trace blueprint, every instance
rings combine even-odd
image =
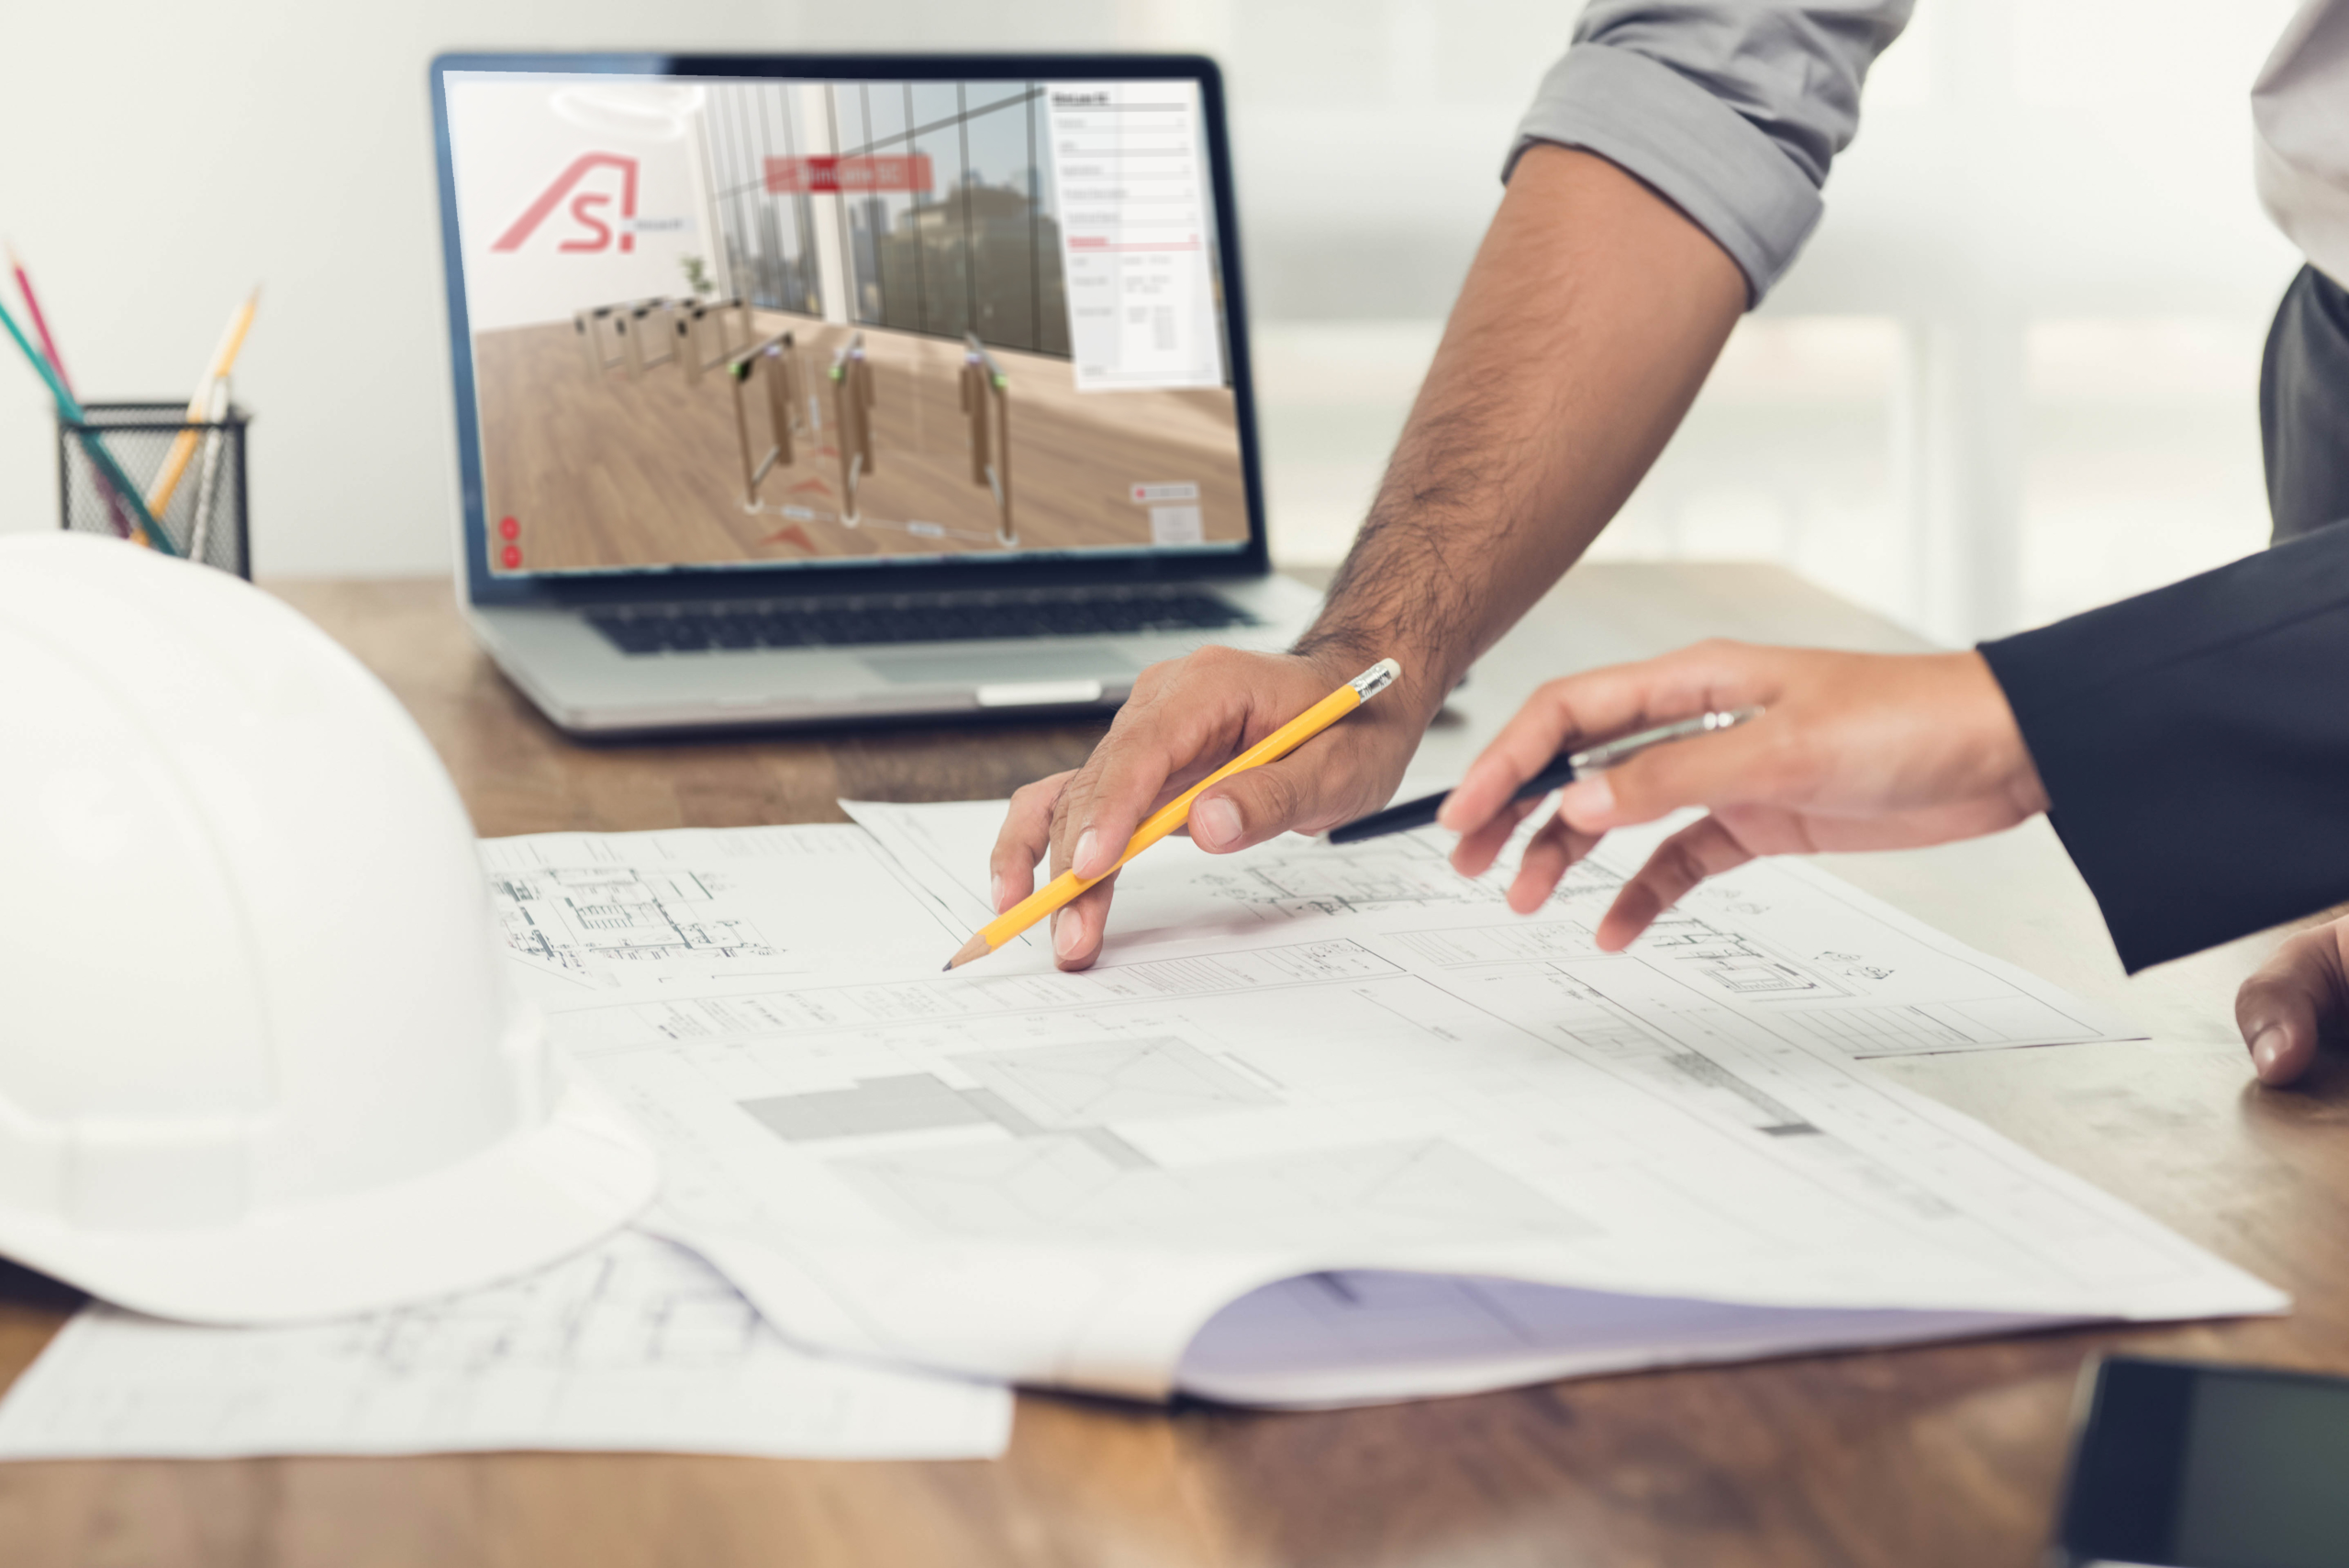
[[[535,993],[665,985],[730,975],[798,973],[818,969],[838,958],[841,931],[854,931],[860,959],[926,951],[954,932],[956,921],[865,836],[822,826],[784,826],[734,830],[682,829],[622,835],[547,834],[484,841],[483,851],[499,933]]]
[[[595,1249],[520,1281],[426,1306],[316,1326],[241,1329],[171,1324],[95,1304],[73,1318],[0,1402],[0,1459],[369,1454],[500,1450],[606,1450],[839,1458],[983,1458],[999,1454],[1008,1440],[1011,1401],[1002,1388],[823,1358],[788,1345],[710,1265],[666,1240],[625,1231]]]
[[[977,891],[1002,806],[852,806],[863,826],[801,830],[868,837],[952,929],[917,962],[845,959],[797,974],[733,973],[550,996],[550,1029],[567,1055],[628,1105],[662,1151],[667,1176],[651,1224],[709,1258],[795,1340],[938,1369],[1162,1398],[1180,1386],[1242,1403],[1324,1404],[1446,1392],[1583,1372],[1973,1333],[2077,1319],[2185,1318],[2281,1309],[2278,1293],[1957,1114],[1884,1080],[1863,1057],[2128,1038],[2126,1022],[1924,928],[1811,868],[1770,862],[1719,879],[1625,955],[1597,952],[1587,934],[1641,840],[1612,841],[1532,917],[1511,915],[1491,886],[1454,877],[1431,838],[1338,849],[1291,841],[1219,858],[1171,840],[1122,874],[1114,938],[1096,970],[1063,975],[1036,944],[1015,944],[951,974],[936,966],[986,911]],[[891,942],[903,933],[842,919],[829,938]],[[724,833],[694,851],[713,877],[730,874]],[[740,895],[730,914],[765,930],[783,912]],[[594,846],[618,862],[642,861],[622,835]]]
[[[1764,859],[1707,882],[1659,918],[1631,951],[1641,985],[1670,982],[1769,1029],[1855,1059],[2139,1037],[2127,1020],[1952,940],[1843,882],[1797,860]],[[1464,879],[1448,865],[1449,836],[1431,828],[1342,849],[1303,840],[1279,840],[1238,856],[1212,857],[1183,839],[1154,848],[1148,873],[1120,877],[1111,935],[1123,946],[1217,933],[1252,939],[1279,930],[1373,929],[1400,947],[1404,962],[1468,979],[1538,971],[1561,975],[1599,958],[1590,935],[1645,844],[1666,829],[1617,836],[1571,870],[1542,912],[1520,918],[1505,906],[1506,876]],[[996,803],[967,802],[914,807],[848,802],[850,811],[949,909],[989,917],[978,893],[1003,809]],[[1636,1027],[1621,1001],[1579,1009],[1575,1030],[1586,1038]],[[1632,983],[1631,971],[1612,971],[1618,987]]]

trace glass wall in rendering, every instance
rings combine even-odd
[[[796,90],[783,83],[760,82],[713,85],[707,96],[706,121],[712,188],[710,195],[726,250],[726,278],[731,289],[763,307],[810,315],[822,315],[820,271],[815,261],[816,227],[810,195],[772,194],[766,173],[771,160],[801,157],[810,138],[794,116]]]
[[[708,120],[713,191],[732,285],[763,306],[957,339],[973,331],[986,344],[1066,357],[1069,348],[1059,225],[1054,214],[1042,88],[1034,83],[727,83],[712,86]],[[846,296],[829,313],[822,296],[828,273]],[[836,244],[838,258],[829,269],[817,263],[816,249]]]
[[[907,158],[928,183],[905,193],[871,194],[848,205],[852,319],[863,323],[954,338],[972,330],[987,344],[1063,356],[1069,352],[1058,224],[1052,210],[1045,117],[1038,83],[844,83],[829,90],[841,159]]]

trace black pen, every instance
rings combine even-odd
[[[1561,753],[1515,791],[1511,800],[1537,799],[1566,784],[1581,774],[1603,770],[1656,745],[1732,728],[1760,717],[1764,710],[1757,706],[1707,714],[1632,734],[1571,753]],[[1348,844],[1433,824],[1450,792],[1442,792],[1386,808],[1331,829],[1325,837],[1332,844]]]

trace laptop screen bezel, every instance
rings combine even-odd
[[[462,53],[439,55],[431,63],[430,80],[461,496],[461,568],[470,602],[480,606],[577,606],[653,598],[774,597],[1256,577],[1270,573],[1242,276],[1222,77],[1208,56],[1161,53],[841,54]],[[1180,550],[1038,559],[1009,553],[919,563],[809,567],[800,563],[726,562],[540,575],[502,575],[491,572],[477,406],[446,94],[447,78],[456,72],[587,74],[833,81],[1035,80],[1060,81],[1185,79],[1198,83],[1219,233],[1226,335],[1249,528],[1245,549],[1221,551]]]

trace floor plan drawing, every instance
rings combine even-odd
[[[777,954],[749,921],[713,916],[708,910],[728,884],[718,873],[614,866],[548,869],[538,873],[493,874],[490,884],[502,931],[510,949],[584,977],[606,974],[613,964],[662,960],[771,958]]]
[[[1743,996],[1776,999],[1842,997],[1855,994],[1820,966],[1793,960],[1750,935],[1722,927],[1704,916],[1675,908],[1656,918],[1638,947],[1649,962],[1670,964],[1724,992]],[[1592,924],[1576,918],[1534,918],[1494,924],[1450,927],[1403,934],[1402,939],[1431,962],[1450,968],[1588,957],[1598,952],[1591,939]]]
[[[1782,1026],[1795,1035],[1825,1043],[1852,1055],[1885,1056],[1970,1049],[1981,1041],[2046,1035],[2059,1039],[2068,1021],[2057,1009],[2033,996],[1977,997],[1961,1002],[1838,1007],[1796,1007],[1781,1013]]]
[[[956,1062],[1048,1126],[1102,1126],[1119,1122],[1198,1115],[1276,1102],[1274,1095],[1178,1037],[1157,1038],[963,1055]]]
[[[742,1108],[783,1139],[796,1142],[991,1123],[1019,1138],[1071,1128],[1097,1129],[1118,1122],[1208,1114],[1237,1107],[1277,1103],[1275,1095],[1179,1038],[1172,1036],[954,1053],[953,1066],[984,1086],[960,1088],[931,1073],[915,1073],[862,1079],[851,1087],[765,1097],[744,1102]]]
[[[581,990],[658,995],[712,977],[819,972],[846,957],[909,956],[952,946],[968,928],[875,845],[869,834],[838,824],[801,824],[731,830],[678,829],[635,834],[555,833],[483,841],[482,861],[499,933],[532,995],[556,998]],[[797,890],[819,882],[834,888],[822,901],[795,896]]]
[[[1504,901],[1505,884],[1496,880],[1472,881],[1453,872],[1442,849],[1416,835],[1377,840],[1351,853],[1333,853],[1325,846],[1268,846],[1269,853],[1250,857],[1241,864],[1193,872],[1188,891],[1195,895],[1225,902],[1265,918],[1312,917],[1412,906],[1500,906]],[[1586,862],[1571,870],[1552,902],[1559,904],[1609,896],[1621,880],[1604,866]]]
[[[1578,1234],[1589,1228],[1570,1211],[1444,1139],[1416,1140],[1174,1169],[1114,1159],[1087,1139],[1050,1137],[1008,1145],[976,1146],[863,1157],[836,1162],[834,1170],[915,1225],[962,1237],[1092,1236],[1178,1247],[1225,1248],[1314,1244],[1336,1229],[1383,1244]]]
[[[1589,933],[1640,840],[1603,845],[1560,897],[1522,919],[1418,840],[1351,851],[1286,842],[1220,858],[1172,840],[1122,876],[1103,961],[1080,973],[1017,946],[949,973],[925,963],[845,962],[797,976],[707,979],[658,995],[583,995],[548,1015],[556,1045],[636,1115],[673,1163],[653,1225],[708,1251],[774,1319],[815,1343],[980,1374],[1163,1398],[1181,1379],[1186,1345],[1223,1307],[1283,1278],[1378,1272],[1487,1278],[1576,1295],[1561,1314],[1615,1324],[1604,1352],[1561,1329],[1510,1351],[1481,1327],[1459,1349],[1353,1368],[1331,1348],[1315,1397],[1487,1385],[1561,1369],[1886,1341],[1982,1325],[2268,1309],[2276,1294],[2075,1179],[1854,1061],[1869,1055],[2124,1038],[2127,1022],[1802,867],[1763,862],[1729,874],[1625,952],[1598,951]],[[979,903],[1000,804],[852,807],[880,846],[947,909]],[[1670,1334],[1641,1341],[1636,1301],[1711,1303]],[[1229,1372],[1218,1393],[1277,1401],[1295,1385]],[[1308,1311],[1281,1332],[1364,1318]],[[738,909],[764,929],[768,903]]]
[[[1776,999],[1800,996],[1814,999],[1848,996],[1854,993],[1812,965],[1793,960],[1750,934],[1725,928],[1702,916],[1676,908],[1657,918],[1637,946],[1643,956],[1699,977],[1706,984],[1740,996]]]
[[[786,1343],[732,1285],[700,1259],[670,1242],[627,1231],[534,1275],[442,1301],[342,1321],[257,1330],[168,1324],[95,1304],[77,1316],[0,1403],[0,1458],[98,1456],[219,1457],[276,1453],[388,1453],[508,1449],[621,1449],[819,1457],[983,1455],[999,1451],[1008,1433],[1009,1400],[999,1388],[853,1365],[813,1356]]]
[[[334,1325],[327,1344],[353,1367],[392,1380],[486,1376],[516,1372],[564,1376],[599,1369],[736,1367],[757,1356],[772,1333],[747,1301],[713,1272],[694,1267],[692,1259],[662,1255],[666,1243],[632,1237],[504,1286]]]

